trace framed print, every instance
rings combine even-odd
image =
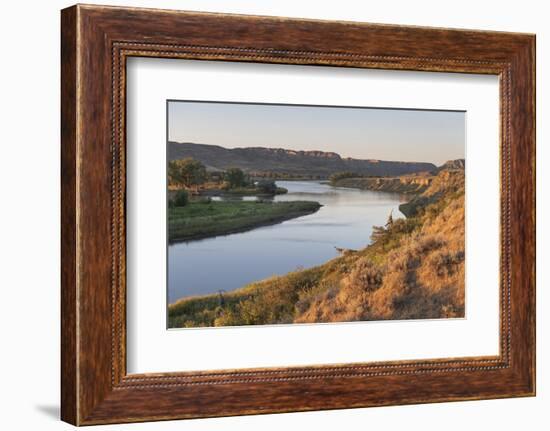
[[[167,105],[168,117],[168,328],[416,319],[465,317],[464,228],[465,112],[405,110],[307,105],[285,105],[169,100]],[[414,152],[410,157],[444,157],[422,162],[402,162],[406,151]],[[443,215],[433,206],[434,217],[419,213],[437,202],[450,213]],[[186,142],[189,135],[203,142],[216,142],[225,146]],[[398,158],[402,161],[372,160],[372,153],[377,152],[384,158]],[[400,133],[387,138],[390,124],[397,124]],[[431,261],[431,268],[420,268],[422,262]],[[241,147],[247,141],[262,147]],[[330,150],[346,151],[348,158]],[[443,236],[443,224],[450,229]],[[369,151],[371,159],[360,156]]]
[[[81,425],[527,396],[535,395],[535,53],[534,35],[79,5],[62,10],[62,420]]]

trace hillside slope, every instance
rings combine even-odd
[[[445,170],[465,170],[466,165],[465,160],[466,159],[456,159],[454,160],[450,160],[446,162],[441,166],[438,169],[438,171]]]
[[[366,190],[401,193],[406,194],[426,194],[431,195],[435,194],[438,184],[443,184],[444,187],[451,186],[452,178],[440,176],[439,173],[448,172],[444,175],[454,176],[460,183],[460,178],[464,179],[465,163],[465,159],[457,159],[448,161],[434,170],[389,177],[363,177],[345,176],[335,179],[331,178],[331,185],[339,187],[345,187],[356,188]],[[460,186],[460,184],[456,184],[453,186]],[[434,186],[431,185],[434,180]]]
[[[357,188],[362,190],[366,190],[388,192],[407,194],[416,194],[423,193],[429,186],[433,178],[432,176],[412,176],[404,175],[397,177],[366,178],[357,177],[343,178],[336,181],[331,181],[331,185],[338,187]]]
[[[463,170],[461,179],[455,174],[439,173],[426,193],[434,199],[417,204],[413,217],[393,221],[380,231],[373,243],[360,251],[347,251],[343,255],[317,267],[258,282],[220,296],[216,294],[183,299],[169,306],[169,327],[179,327],[328,322],[367,320],[443,318],[464,317],[464,261],[465,257],[464,224],[464,191]]]
[[[219,146],[187,143],[168,142],[168,159],[173,160],[191,157],[200,161],[211,170],[225,170],[233,167],[240,168],[249,173],[267,174],[271,173],[280,174],[316,176],[322,178],[326,178],[335,172],[350,171],[360,174],[365,174],[379,176],[393,176],[425,171],[434,171],[437,167],[430,163],[402,162],[394,161],[364,160],[348,158],[343,158],[338,154],[333,152],[313,151],[299,151],[258,147],[228,149]]]
[[[411,217],[417,214],[417,212],[428,205],[437,201],[443,196],[460,191],[464,191],[465,185],[464,181],[465,177],[463,169],[445,169],[439,171],[438,175],[434,176],[427,187],[423,191],[423,192],[408,202],[400,205],[399,209],[406,217]]]

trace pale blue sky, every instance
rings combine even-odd
[[[323,107],[292,105],[268,105],[201,102],[168,101],[168,126],[169,140],[174,141],[217,145],[228,148],[256,146],[300,150],[317,150],[338,152],[341,156],[365,159],[429,162],[439,165],[450,159],[465,158],[465,112],[332,107]]]

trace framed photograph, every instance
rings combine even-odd
[[[465,112],[457,111],[219,102],[169,100],[167,105],[168,117],[168,329],[179,328],[451,318],[465,318]]]
[[[62,420],[82,425],[528,396],[535,395],[535,35],[81,5],[62,10],[62,401]]]

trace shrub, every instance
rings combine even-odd
[[[257,188],[259,189],[261,193],[270,194],[276,194],[277,192],[277,187],[274,181],[264,180],[262,180],[257,182]]]
[[[441,277],[453,275],[459,267],[464,261],[464,251],[460,250],[456,252],[451,252],[444,250],[440,251],[437,251],[430,256],[430,264],[436,274]]]
[[[186,190],[178,190],[175,194],[173,198],[169,203],[171,206],[178,207],[183,207],[187,205],[189,201],[189,196]]]
[[[378,267],[372,264],[368,258],[363,258],[358,260],[350,275],[350,282],[352,285],[356,285],[367,291],[375,290],[381,286],[382,282],[382,273]]]

